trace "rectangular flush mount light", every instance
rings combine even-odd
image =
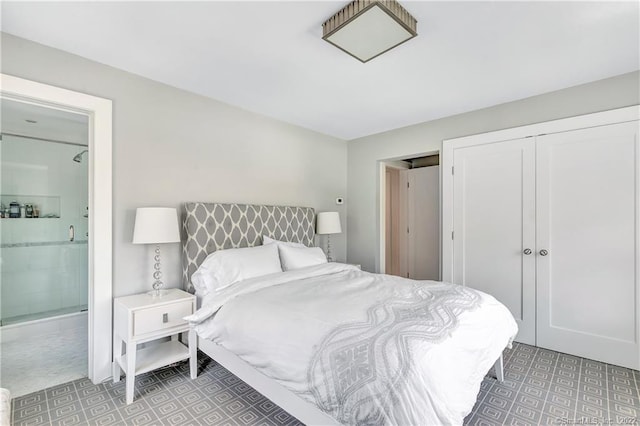
[[[362,62],[366,62],[416,36],[417,32],[417,21],[396,0],[354,0],[329,19],[323,24],[323,39],[349,54]]]

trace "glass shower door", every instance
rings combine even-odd
[[[87,201],[87,164],[71,161],[79,150],[78,146],[12,136],[2,135],[2,177],[0,189],[1,233],[2,264],[0,321],[1,326],[85,310],[87,306],[87,234],[88,228]]]

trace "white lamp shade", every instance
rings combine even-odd
[[[134,228],[133,241],[134,244],[155,244],[180,242],[180,238],[177,211],[175,208],[168,208],[152,207],[150,208],[137,208]]]
[[[320,235],[327,234],[336,234],[341,233],[341,226],[339,214],[338,212],[321,212],[317,214],[316,233]]]

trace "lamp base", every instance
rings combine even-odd
[[[335,260],[332,257],[331,253],[331,249],[330,234],[327,234],[327,260],[330,264],[331,263]]]
[[[146,294],[151,296],[155,298],[156,297],[160,298],[167,295],[169,292],[169,290],[164,290],[158,289],[160,290],[151,290],[146,293]]]

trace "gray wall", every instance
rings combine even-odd
[[[145,206],[179,206],[184,201],[208,201],[310,206],[318,211],[327,210],[340,211],[344,223],[346,216],[346,205],[335,206],[335,198],[346,194],[346,166],[347,144],[343,141],[233,107],[223,103],[162,84],[73,55],[6,34],[2,34],[1,71],[8,74],[113,100],[113,174],[114,296],[145,292],[151,285],[152,247],[131,245],[135,208]],[[168,286],[178,287],[180,282],[179,244],[163,245],[164,278]],[[332,238],[336,259],[345,260],[346,232]]]
[[[348,146],[348,187],[349,213],[348,222],[349,234],[347,256],[349,262],[360,263],[365,270],[374,271],[379,270],[378,227],[379,216],[378,203],[378,165],[380,160],[406,158],[440,150],[443,140],[595,112],[633,105],[640,104],[640,71],[603,80],[484,109],[415,125],[349,141]]]
[[[178,206],[185,201],[208,201],[303,205],[322,210],[339,210],[350,235],[346,251],[346,232],[332,238],[337,259],[361,264],[365,270],[375,271],[378,254],[378,164],[380,160],[403,158],[440,150],[441,140],[626,106],[640,103],[640,73],[636,72],[551,93],[345,142],[340,140],[245,111],[214,100],[177,89],[70,54],[2,33],[1,72],[110,99],[114,101],[114,295],[123,295],[144,291],[150,284],[151,252],[144,247],[131,245],[135,208],[143,206]],[[179,245],[167,245],[164,249],[165,282],[176,287],[180,281]],[[346,194],[347,203],[336,207],[333,199]],[[345,223],[347,205],[349,216]]]

